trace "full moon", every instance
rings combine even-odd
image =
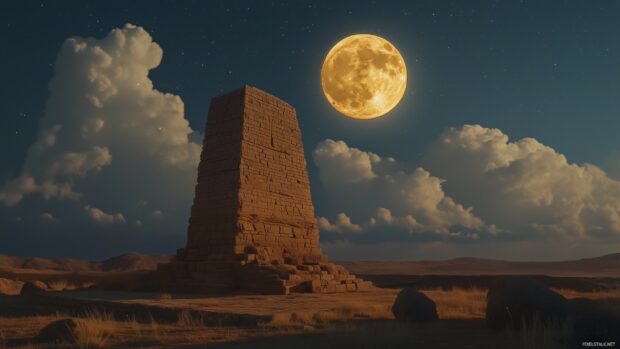
[[[358,119],[370,119],[379,117],[386,114],[396,106],[402,98],[406,89],[407,81],[407,73],[404,60],[399,51],[389,41],[377,36],[366,34],[357,34],[345,38],[336,44],[328,53],[323,64],[321,74],[321,81],[324,94],[331,105],[338,111],[347,116]]]

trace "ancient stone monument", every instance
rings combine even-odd
[[[170,264],[160,266],[159,272],[165,280],[165,287],[176,291],[219,292],[239,290],[258,293],[287,294],[291,292],[343,292],[367,289],[372,285],[348,273],[342,266],[328,263],[319,246],[318,229],[313,207],[300,131],[294,108],[280,99],[253,87],[247,87],[213,98],[210,107],[188,232],[187,247],[178,250],[175,258]]]

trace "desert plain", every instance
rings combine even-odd
[[[218,294],[142,292],[133,283],[169,257],[129,254],[94,263],[68,259],[56,260],[0,256],[0,348],[289,348],[330,348],[334,347],[373,348],[561,348],[570,345],[563,340],[572,329],[567,325],[533,327],[524,331],[493,331],[484,326],[488,287],[498,278],[508,275],[529,275],[569,299],[584,298],[620,314],[620,254],[596,258],[562,262],[513,262],[479,259],[459,259],[444,261],[391,262],[340,262],[353,273],[373,282],[375,287],[368,291],[344,293],[294,293],[287,295]],[[424,324],[403,323],[394,319],[391,308],[398,293],[404,287],[415,287],[436,303],[439,320]],[[40,330],[50,323],[62,319],[74,319],[77,326],[71,339],[64,342],[45,342],[39,339]],[[27,281],[46,289],[45,293],[20,295],[23,286]]]

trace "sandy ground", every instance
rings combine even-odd
[[[268,349],[289,348],[301,349],[330,348],[448,348],[452,349],[519,348],[564,348],[556,339],[563,329],[521,333],[490,331],[485,326],[486,289],[440,289],[422,290],[436,302],[440,320],[430,324],[420,325],[401,323],[393,319],[390,309],[399,289],[377,289],[371,291],[339,294],[245,295],[214,296],[200,295],[121,292],[93,290],[54,292],[43,297],[0,296],[0,348],[54,348],[58,346],[36,342],[37,331],[54,320],[70,317],[86,323],[86,333],[74,347],[89,348],[236,348]],[[583,293],[572,290],[560,290],[568,296],[593,298],[614,306],[620,305],[620,292]]]
[[[172,299],[162,299],[162,294],[148,293],[75,291],[64,293],[64,296],[81,299],[105,300],[127,304],[133,304],[180,309],[188,309],[199,311],[270,316],[281,313],[303,313],[327,311],[345,307],[359,307],[365,305],[371,305],[375,307],[388,309],[392,305],[399,290],[395,289],[384,289],[376,288],[375,290],[363,292],[320,294],[260,295],[237,295],[216,297],[207,295],[188,295],[178,294],[172,295],[164,294],[164,297],[172,297]]]

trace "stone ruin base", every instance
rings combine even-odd
[[[238,255],[239,260],[186,260],[175,258],[171,263],[159,266],[157,274],[160,285],[159,289],[172,292],[195,292],[214,293],[233,292],[237,291],[262,294],[317,293],[328,293],[349,292],[369,290],[373,287],[371,282],[363,280],[348,272],[342,265],[320,261],[305,261],[301,263],[291,264],[280,261],[274,261],[270,264],[260,263],[253,254]],[[179,250],[179,255],[183,255],[183,250]]]

